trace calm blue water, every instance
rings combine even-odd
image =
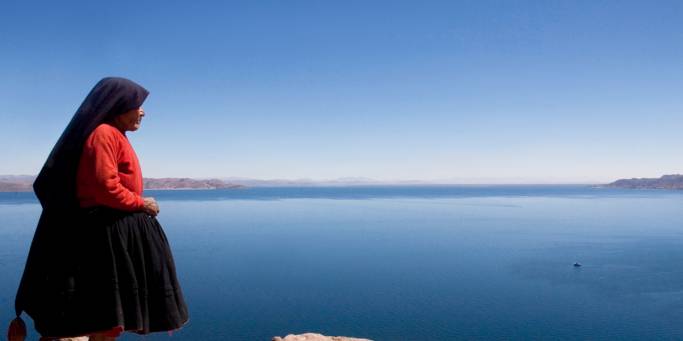
[[[273,336],[307,332],[365,337],[377,340],[542,339],[683,339],[683,192],[618,190],[576,186],[412,186],[404,187],[263,188],[217,191],[148,191],[160,201],[161,211],[159,218],[169,237],[191,315],[190,323],[170,340],[270,340]],[[31,193],[0,193],[0,304],[0,322],[12,319],[13,299],[40,209]],[[167,334],[154,334],[145,340],[168,340]],[[129,335],[122,340],[139,340],[139,336]],[[584,265],[578,269],[571,265],[577,260]]]

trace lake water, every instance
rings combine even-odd
[[[683,191],[640,191],[571,186],[404,186],[378,187],[259,188],[207,191],[146,191],[160,201],[161,211],[159,218],[169,238],[190,311],[190,324],[170,337],[164,333],[145,336],[145,340],[270,340],[273,336],[307,332],[363,337],[379,340],[534,339],[591,339],[596,340],[683,339]],[[0,304],[0,319],[4,329],[13,315],[14,295],[41,208],[30,193],[0,193]],[[141,336],[127,335],[120,340],[140,340]],[[30,330],[33,322],[24,314]],[[30,339],[37,340],[33,330]]]

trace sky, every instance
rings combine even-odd
[[[104,76],[119,76],[132,79],[150,90],[141,129],[128,135],[141,161],[144,177],[240,177],[262,179],[330,179],[344,177],[365,177],[384,181],[417,180],[457,183],[593,183],[633,177],[652,177],[683,172],[683,1],[136,1],[1,1],[0,7],[0,174],[37,174],[58,137],[92,86]]]

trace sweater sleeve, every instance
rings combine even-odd
[[[100,203],[106,206],[125,211],[137,211],[144,208],[144,201],[141,196],[125,187],[121,183],[118,173],[118,165],[117,158],[118,142],[113,135],[98,131],[90,136],[85,145],[83,156],[87,158],[91,164],[88,168],[95,171],[93,172],[96,197]]]

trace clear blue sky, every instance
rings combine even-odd
[[[614,178],[683,172],[683,1],[241,1],[77,2],[4,0],[0,5],[0,174],[36,174],[71,116],[92,86],[102,77],[113,75],[131,78],[151,90],[142,128],[129,136],[141,159],[145,177],[201,177],[306,178],[368,177],[387,180],[406,179],[449,180],[457,182],[562,182],[606,181]]]

